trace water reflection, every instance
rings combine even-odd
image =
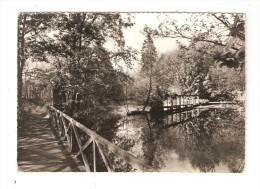
[[[245,138],[244,117],[243,113],[237,111],[232,109],[194,109],[192,110],[170,115],[159,117],[152,117],[143,115],[137,116],[130,116],[121,118],[117,123],[116,129],[101,134],[120,147],[145,160],[147,164],[153,166],[155,170],[162,171],[193,172],[242,172],[244,168],[245,150]],[[117,171],[133,171],[128,165],[127,170],[121,169]]]

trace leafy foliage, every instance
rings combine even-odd
[[[169,52],[161,55],[158,62],[158,67],[155,69],[157,74],[156,79],[159,85],[162,85],[164,89],[175,93],[198,94],[203,98],[207,98],[213,100],[233,100],[235,97],[234,93],[240,93],[237,91],[244,91],[245,77],[244,73],[245,53],[244,43],[245,37],[244,25],[245,19],[243,14],[221,14],[203,13],[187,14],[183,13],[181,21],[172,19],[166,15],[162,15],[163,23],[159,26],[158,30],[154,30],[153,34],[158,37],[165,37],[176,38],[179,45],[179,49],[175,51]],[[232,70],[233,68],[240,71],[237,73]],[[229,68],[229,72],[226,68],[222,69],[223,66]]]
[[[110,114],[105,114],[111,110],[112,104],[124,98],[123,87],[123,83],[131,78],[122,72],[122,64],[129,67],[131,66],[131,62],[135,57],[136,52],[132,49],[125,46],[124,38],[122,30],[133,25],[131,22],[131,18],[127,15],[100,13],[63,13],[47,14],[29,13],[27,14],[21,14],[19,18],[21,33],[29,31],[28,35],[23,35],[19,40],[24,41],[25,46],[20,48],[29,53],[26,54],[18,50],[18,56],[23,58],[23,60],[33,59],[39,61],[44,61],[52,64],[55,69],[49,72],[45,75],[53,88],[53,94],[55,106],[69,113],[80,121],[92,120],[94,126],[103,121],[100,118],[106,118]],[[20,72],[23,73],[23,67],[20,67]]]
[[[157,61],[157,54],[152,37],[151,31],[147,26],[146,28],[145,26],[144,31],[146,35],[146,38],[143,43],[143,45],[141,51],[141,56],[142,54],[141,60],[142,66],[141,71],[145,73],[144,74],[148,75],[149,77],[153,75],[154,74],[153,71],[154,71],[153,68]]]
[[[46,60],[46,56],[44,54],[42,50],[42,48],[45,44],[45,43],[41,36],[44,36],[41,34],[45,33],[51,23],[52,19],[54,15],[53,14],[33,13],[20,13],[18,16],[18,25],[17,36],[18,40],[17,47],[17,66],[18,88],[18,109],[20,109],[23,107],[21,105],[23,84],[22,77],[25,64],[27,60],[32,59],[42,60]],[[19,113],[21,111],[18,111],[18,115]],[[18,117],[20,117],[19,114]]]
[[[151,29],[145,26],[144,31],[146,35],[146,39],[144,40],[141,52],[141,57],[142,55],[141,61],[142,65],[141,70],[141,75],[147,76],[149,79],[149,86],[147,94],[147,97],[144,104],[143,110],[145,110],[145,109],[148,104],[152,90],[152,81],[154,74],[154,65],[156,64],[157,60],[157,55],[156,48],[155,48],[151,34]]]
[[[243,14],[239,14],[211,13],[197,13],[186,15],[188,14],[183,13],[184,21],[183,19],[181,23],[166,16],[163,23],[159,27],[158,31],[155,31],[156,35],[165,37],[178,38],[184,39],[192,43],[204,42],[219,46],[223,48],[222,53],[216,53],[214,57],[217,62],[221,62],[221,66],[225,66],[235,68],[242,67],[245,62],[244,59],[245,48],[244,44],[245,38],[245,32],[244,27],[245,23],[245,19]]]
[[[127,66],[130,66],[130,60],[134,57],[134,53],[130,48],[125,48],[123,39],[122,28],[131,26],[130,20],[124,21],[119,14],[76,13],[65,14],[60,16],[56,25],[58,34],[53,37],[57,44],[50,44],[51,49],[60,49],[53,51],[52,58],[55,58],[58,71],[57,76],[52,79],[55,86],[65,94],[57,95],[60,100],[62,95],[67,97],[60,108],[65,110],[70,108],[71,101],[76,100],[82,101],[79,108],[72,112],[72,116],[87,125],[97,129],[109,115],[112,103],[123,99],[123,83],[127,81],[129,77],[118,69],[114,68],[113,64],[122,63],[121,60],[125,62]],[[105,46],[109,40],[114,41],[114,51],[108,50]],[[75,99],[76,93],[81,94],[81,99]]]

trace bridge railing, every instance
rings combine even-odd
[[[200,105],[200,100],[199,95],[177,95],[173,97],[171,96],[169,96],[166,100],[164,104],[164,108],[168,109],[173,108],[183,108],[192,107]]]
[[[50,113],[53,125],[59,132],[60,136],[64,137],[64,140],[66,140],[70,151],[75,154],[75,158],[80,156],[84,164],[85,170],[88,172],[96,172],[97,162],[97,153],[98,151],[103,161],[103,164],[106,168],[108,172],[113,172],[112,166],[107,153],[105,152],[111,152],[131,165],[135,169],[138,171],[151,171],[154,169],[143,161],[124,150],[102,137],[96,133],[59,110],[51,106],[50,109]],[[94,162],[89,162],[86,154],[87,148],[92,148],[91,152],[92,158],[90,159]]]

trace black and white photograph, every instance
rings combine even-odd
[[[17,162],[19,171],[32,172],[74,172],[80,171],[103,172],[210,172],[243,173],[245,164],[245,22],[245,15],[241,13],[144,13],[65,12],[37,13],[23,12],[18,15],[18,129]]]
[[[260,42],[259,38],[260,2],[252,0],[246,1],[176,1],[116,0],[60,1],[4,1],[0,2],[1,43],[0,66],[0,151],[0,188],[32,189],[61,188],[113,189],[154,188],[195,188],[205,189],[234,188],[238,189],[251,188],[259,188],[260,164],[260,128],[260,83]]]

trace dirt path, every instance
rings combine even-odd
[[[47,119],[42,116],[38,115],[34,115],[29,117],[26,121],[18,126],[18,135],[17,152],[17,156],[18,170],[24,172],[78,172],[81,170],[78,168],[79,162],[73,159],[63,144],[58,138],[55,133],[53,129],[49,124]]]

